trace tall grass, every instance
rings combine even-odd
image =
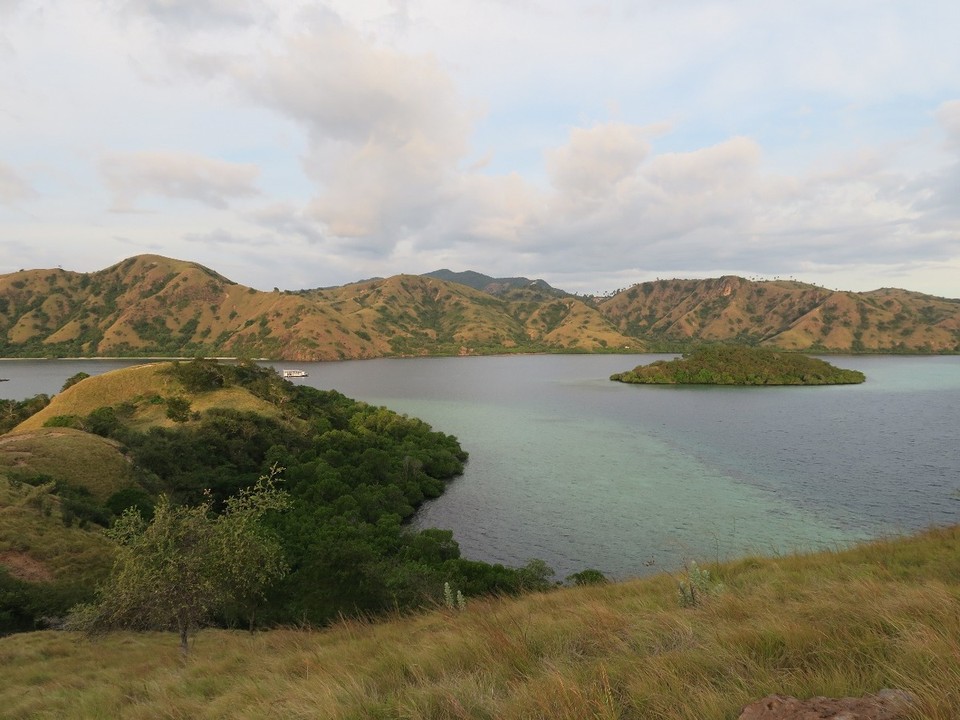
[[[180,663],[174,637],[163,634],[116,634],[93,643],[73,634],[48,632],[8,637],[0,641],[0,707],[8,718],[305,718],[356,719],[685,718],[701,720],[734,718],[747,702],[773,692],[806,697],[859,695],[888,687],[902,688],[917,696],[917,718],[960,718],[960,528],[949,528],[845,551],[773,559],[751,558],[709,568],[727,590],[694,608],[678,607],[675,581],[667,575],[623,583],[564,590],[512,600],[472,600],[462,612],[438,611],[381,621],[345,620],[326,630],[281,629],[255,635],[209,630],[197,635],[189,662]]]
[[[131,482],[132,473],[129,461],[124,457],[117,444],[111,440],[70,428],[44,428],[31,432],[17,432],[0,437],[0,474],[18,478],[42,475],[86,488],[98,500],[103,501],[119,489],[128,486]]]

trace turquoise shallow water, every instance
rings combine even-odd
[[[444,496],[421,509],[415,525],[452,528],[465,556],[512,564],[543,557],[561,576],[592,566],[618,578],[677,568],[686,560],[833,547],[861,539],[960,521],[960,357],[829,357],[834,364],[863,370],[869,378],[864,385],[818,388],[738,388],[630,386],[608,381],[609,374],[657,359],[653,356],[521,356],[476,358],[430,358],[297,365],[310,373],[303,382],[421,417],[440,430],[456,435],[471,455],[465,475],[451,483]],[[100,372],[130,363],[82,361],[0,361],[0,394],[18,398],[41,392],[54,393],[75,371]]]

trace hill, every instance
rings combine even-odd
[[[496,278],[473,271],[456,272],[446,269],[441,269],[424,274],[424,277],[430,277],[447,281],[456,282],[493,295],[502,295],[509,290],[528,289],[542,291],[560,297],[569,295],[563,291],[557,290],[541,279],[533,280],[523,277]]]
[[[304,361],[365,358],[389,355],[452,354],[578,349],[582,352],[637,343],[625,337],[593,308],[574,298],[561,299],[538,288],[520,290],[518,295],[504,300],[459,283],[418,276],[401,276],[370,280],[340,287],[289,292],[262,292],[237,284],[198,264],[143,254],[94,273],[74,273],[62,270],[31,270],[0,276],[0,355],[13,357],[82,356],[252,356]]]
[[[291,509],[270,519],[291,569],[254,615],[266,622],[323,624],[339,616],[415,608],[441,600],[446,582],[468,597],[492,592],[511,594],[546,585],[546,567],[510,568],[462,559],[450,530],[411,530],[404,523],[425,500],[441,495],[447,480],[461,473],[467,457],[456,438],[436,431],[422,421],[349,399],[334,391],[322,391],[283,380],[275,371],[249,363],[226,364],[199,359],[137,366],[82,379],[70,385],[0,440],[0,632],[36,627],[46,617],[62,617],[69,605],[89,597],[111,564],[112,550],[102,531],[131,505],[149,518],[161,493],[178,503],[197,505],[209,500],[215,508],[281,467],[283,486],[291,495]],[[217,622],[236,622],[235,608]]]
[[[639,284],[602,300],[566,294],[541,281],[438,270],[426,276],[401,275],[328,288],[265,292],[242,286],[201,265],[152,255],[140,255],[98,272],[78,273],[61,270],[27,270],[0,276],[0,357],[130,356],[135,357],[230,356],[309,361],[366,358],[396,355],[458,355],[515,352],[592,352],[670,350],[719,341],[816,352],[960,352],[960,302],[889,288],[868,293],[836,292],[792,281],[752,282],[736,276],[705,280],[664,280]]]
[[[822,360],[793,353],[780,352],[764,348],[714,345],[701,347],[677,359],[666,361],[660,360],[647,365],[638,366],[632,370],[612,375],[611,380],[635,384],[701,384],[724,385],[812,385],[857,384],[865,381],[865,375],[859,371],[839,369]]]
[[[206,630],[196,638],[189,663],[180,663],[173,634],[114,634],[91,643],[67,632],[27,633],[0,639],[0,656],[6,661],[0,703],[10,718],[169,717],[258,719],[263,718],[397,718],[522,719],[581,720],[585,718],[730,720],[746,703],[774,692],[796,696],[858,696],[892,686],[915,696],[915,718],[946,720],[960,717],[960,602],[960,529],[954,527],[836,552],[768,559],[748,558],[709,568],[724,589],[692,608],[677,604],[677,578],[664,574],[645,580],[560,590],[512,599],[473,600],[461,611],[442,609],[383,622],[343,621],[322,632],[301,627],[254,634]]]
[[[844,352],[960,352],[960,301],[893,289],[884,289],[863,293],[837,291],[793,281],[752,282],[735,276],[704,280],[662,280],[639,284],[600,302],[597,308],[625,334],[640,337],[652,345],[687,344],[694,342],[733,342],[790,350]]]

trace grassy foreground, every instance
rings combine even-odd
[[[917,718],[960,718],[960,526],[835,552],[767,559],[749,558],[709,568],[726,589],[693,609],[678,607],[675,578],[665,574],[645,580],[565,590],[513,600],[471,601],[463,612],[445,610],[377,622],[345,621],[327,630],[277,630],[256,634],[208,630],[197,635],[189,661],[181,664],[173,634],[115,634],[94,642],[66,632],[42,632],[0,638],[0,707],[5,718],[497,718],[689,718],[735,718],[743,704],[773,692],[804,697],[858,695],[888,687],[907,689],[918,697]]]

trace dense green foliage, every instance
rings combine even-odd
[[[98,601],[76,607],[71,615],[70,626],[93,633],[116,629],[177,629],[183,655],[188,653],[188,635],[232,604],[247,612],[252,629],[254,612],[267,586],[287,571],[278,539],[262,522],[267,513],[285,510],[289,505],[289,496],[274,485],[273,473],[260,479],[255,486],[227,499],[224,513],[212,513],[212,497],[195,506],[173,505],[165,495],[160,496],[152,519],[145,521],[137,509],[125,511],[108,534],[117,541],[117,559],[108,581],[98,589]]]
[[[444,582],[468,596],[489,593],[514,593],[551,587],[552,571],[538,560],[518,569],[463,559],[449,530],[412,531],[405,523],[420,504],[443,493],[446,481],[462,473],[467,456],[455,437],[434,431],[423,421],[350,399],[335,391],[323,391],[286,382],[273,371],[251,363],[223,364],[201,359],[171,364],[169,372],[190,392],[199,393],[239,385],[277,409],[270,414],[217,407],[187,414],[173,426],[137,430],[132,420],[141,409],[168,401],[154,396],[139,397],[115,406],[101,407],[85,417],[57,416],[47,423],[74,427],[118,441],[132,463],[136,486],[115,493],[99,506],[90,498],[77,496],[75,513],[88,521],[108,525],[132,504],[148,519],[160,494],[177,504],[197,506],[209,501],[212,511],[223,512],[230,497],[249,487],[274,467],[282,468],[281,480],[292,501],[290,510],[267,520],[279,539],[290,573],[270,591],[257,616],[266,622],[323,624],[339,616],[418,607],[442,602]],[[246,614],[228,608],[218,619],[225,623],[246,622]]]
[[[50,398],[45,394],[39,394],[34,397],[19,401],[6,399],[0,399],[0,434],[8,432],[29,417],[46,407],[50,402]]]
[[[651,384],[774,385],[809,385],[852,384],[864,382],[865,376],[860,371],[840,369],[822,360],[793,353],[741,346],[712,345],[702,347],[671,361],[659,361],[611,376],[611,380],[628,383]]]

